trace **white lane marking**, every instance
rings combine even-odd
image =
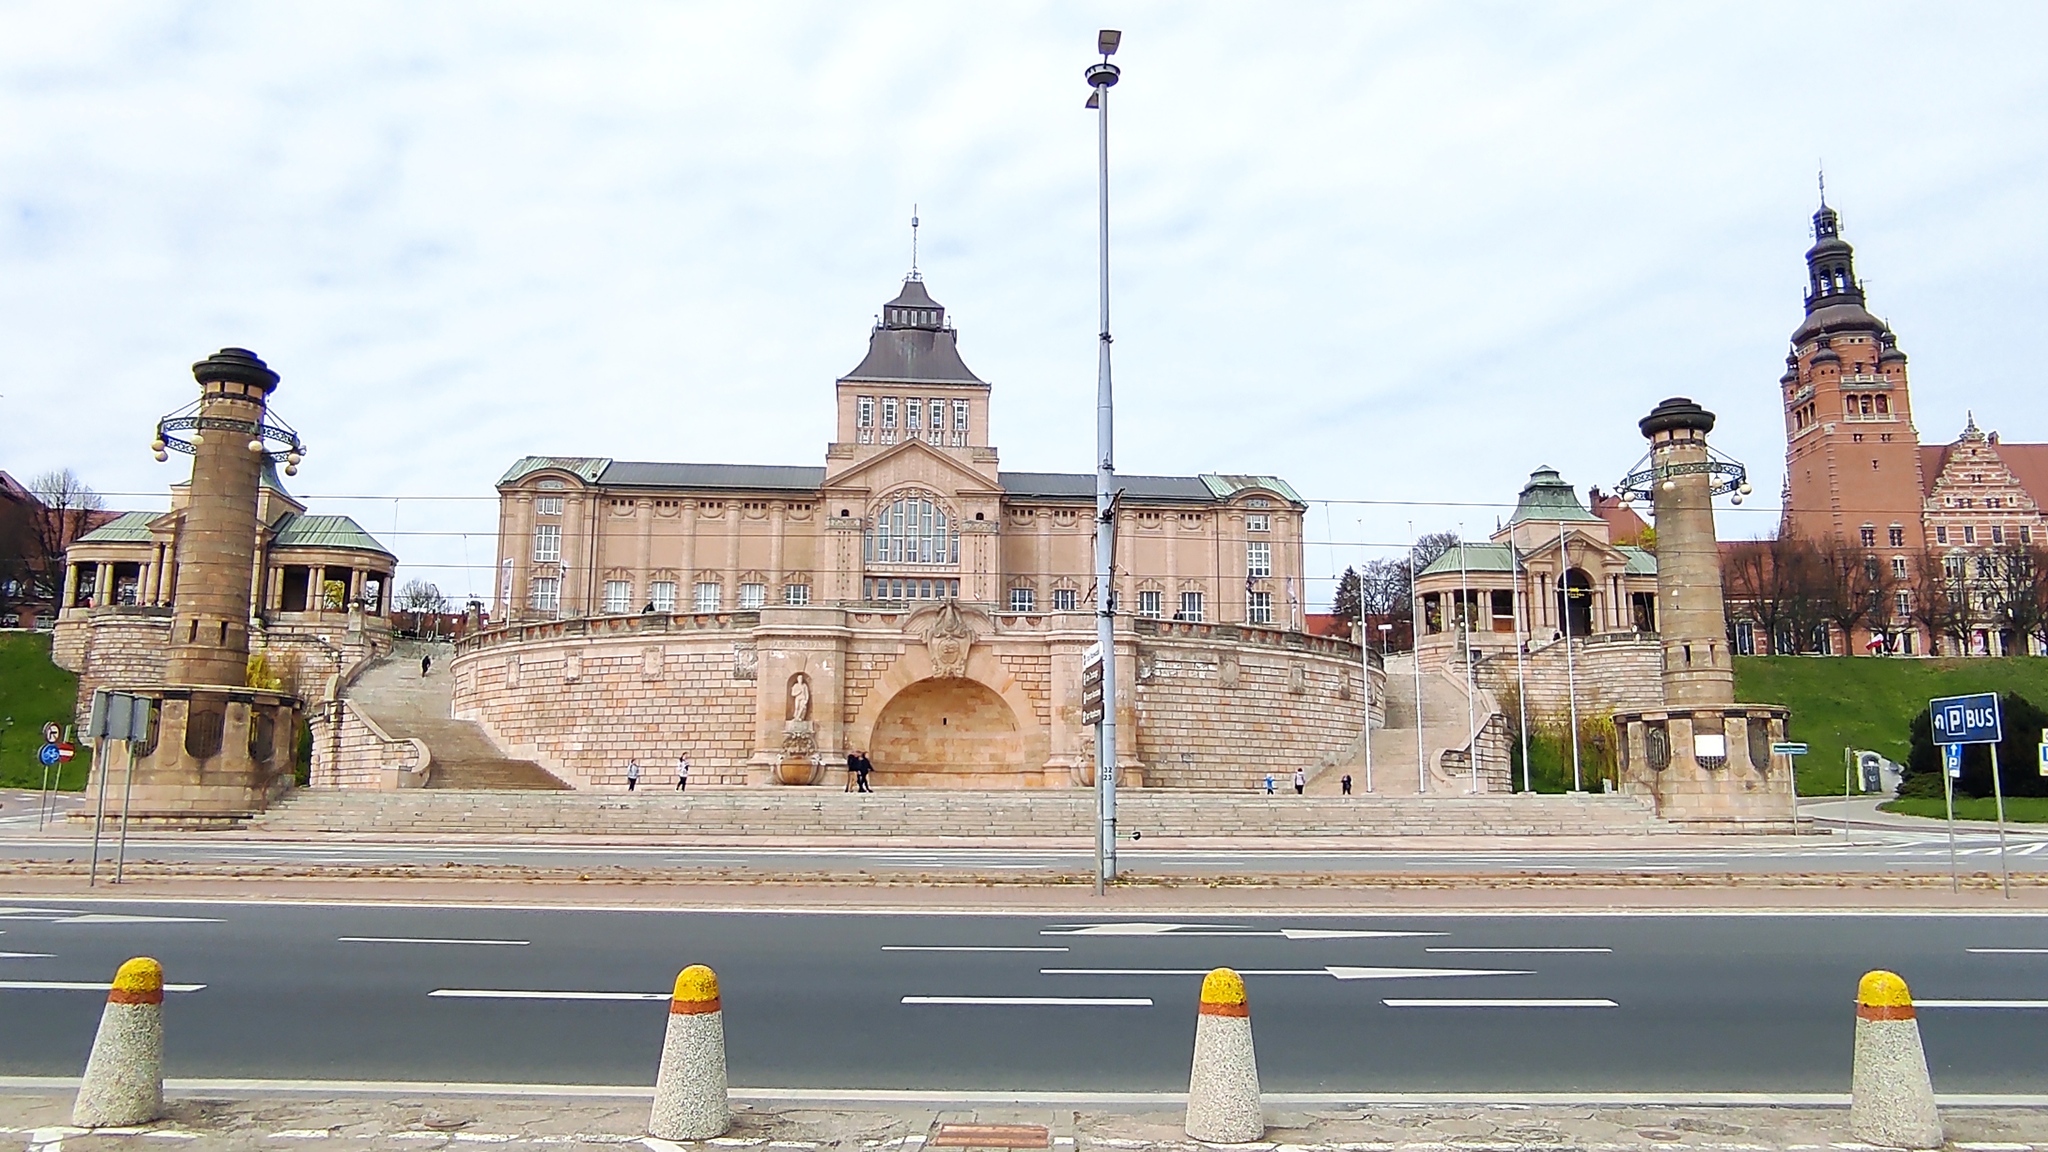
[[[0,952],[0,959],[33,958],[53,958],[54,954],[19,952]]]
[[[1494,976],[1534,974],[1528,970],[1456,969],[1444,968],[1364,967],[1331,966],[1326,971],[1340,980],[1371,980],[1446,977]]]
[[[2048,1009],[2048,1000],[1916,1000],[1912,1003],[1915,1008],[1992,1009]]]
[[[1532,1008],[1559,1009],[1592,1008],[1618,1008],[1616,1001],[1602,998],[1496,999],[1446,999],[1390,998],[1382,1000],[1383,1005],[1393,1008]]]
[[[1060,946],[899,946],[882,946],[884,952],[982,952],[1005,953],[1064,953],[1070,951],[1068,947]]]
[[[904,996],[901,1003],[909,1005],[1002,1006],[1098,1006],[1121,1007],[1153,1007],[1152,998],[1017,997],[933,996]]]
[[[113,986],[106,982],[38,981],[9,981],[0,981],[0,990],[37,990],[108,991]],[[206,988],[206,984],[173,984],[167,983],[162,986],[165,992],[193,992]]]
[[[1974,954],[2048,954],[2048,948],[1969,948],[1965,951]]]
[[[1242,925],[1136,922],[1075,925],[1057,925],[1041,930],[1040,935],[1065,936],[1173,936],[1211,938],[1216,937],[1276,937],[1295,940],[1395,938],[1445,935],[1440,932],[1299,928],[1257,929]]]
[[[437,989],[428,993],[429,997],[442,998],[530,1000],[589,1001],[667,1001],[672,999],[671,993],[511,990],[487,989]]]
[[[1431,953],[1481,954],[1606,954],[1613,952],[1611,948],[1603,947],[1535,947],[1523,948],[1501,947],[1429,947],[1424,950]]]
[[[1314,969],[1237,970],[1240,976],[1331,976],[1341,980],[1370,980],[1534,974],[1528,970],[1509,970],[1442,968],[1328,966]],[[1041,975],[1067,975],[1206,976],[1212,969],[1080,968],[1040,968]]]
[[[215,918],[135,915],[106,913],[92,913],[61,918],[54,922],[61,924],[130,924],[153,923],[221,923],[226,921]]]
[[[528,946],[530,942],[525,940],[499,939],[429,938],[384,937],[343,936],[336,938],[338,942],[421,944],[476,945]]]

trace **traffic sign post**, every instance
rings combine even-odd
[[[2038,747],[2039,759],[2039,774],[2044,777],[2048,777],[2048,729],[2043,729],[2041,742]]]
[[[1934,742],[1943,748],[1945,792],[1949,826],[1952,890],[1960,891],[1956,864],[1953,798],[1954,782],[1961,775],[1961,746],[1968,744],[1990,745],[1991,770],[1998,824],[2002,886],[2005,897],[2010,898],[2009,873],[2006,854],[2006,835],[1997,746],[2002,739],[2002,719],[1999,699],[1994,692],[1930,700],[1930,723]]]

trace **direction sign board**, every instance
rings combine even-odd
[[[1941,746],[1945,770],[1951,777],[1960,778],[1962,771],[1962,744],[1943,744]]]
[[[1082,671],[1082,688],[1081,721],[1084,725],[1101,724],[1103,717],[1103,667],[1100,644],[1091,646],[1087,653]]]
[[[1995,692],[1933,699],[1930,707],[1934,744],[1996,744],[2002,740],[1999,702]]]
[[[59,763],[59,749],[55,743],[45,743],[38,752],[38,762],[45,767],[50,767]]]
[[[1807,754],[1809,750],[1809,745],[1802,742],[1779,742],[1771,744],[1771,755],[1799,756]]]
[[[2044,742],[2038,746],[2039,756],[2039,774],[2044,777],[2048,777],[2048,732],[2044,732]]]

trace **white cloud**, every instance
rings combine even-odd
[[[815,464],[830,433],[830,381],[858,361],[871,317],[905,269],[909,205],[921,204],[928,284],[957,317],[968,362],[997,386],[996,439],[1010,468],[1086,470],[1094,367],[1094,129],[1080,76],[1098,23],[1126,29],[1113,126],[1119,463],[1132,472],[1277,471],[1312,498],[1445,502],[1444,507],[1335,507],[1320,523],[1339,540],[1393,541],[1415,526],[1490,529],[1492,510],[1543,462],[1580,484],[1612,482],[1642,451],[1633,421],[1665,394],[1691,394],[1722,414],[1717,440],[1775,494],[1783,446],[1773,387],[1798,317],[1813,164],[1823,156],[1876,311],[1891,317],[1911,357],[1921,436],[1947,440],[1968,408],[2012,439],[2048,439],[2022,350],[2042,300],[2046,13],[2036,6],[1791,6],[929,5],[49,4],[0,8],[0,464],[21,474],[68,464],[112,492],[159,494],[172,477],[143,451],[152,418],[190,398],[188,363],[227,343],[254,347],[286,376],[276,406],[313,444],[304,493],[459,497],[394,504],[335,501],[451,592],[488,588],[495,476],[520,453]],[[1726,535],[1768,527],[1760,510],[1724,517]]]

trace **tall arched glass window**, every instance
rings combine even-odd
[[[866,537],[864,560],[870,564],[954,565],[958,563],[958,533],[951,530],[946,514],[927,496],[911,495],[897,500],[880,511]]]

